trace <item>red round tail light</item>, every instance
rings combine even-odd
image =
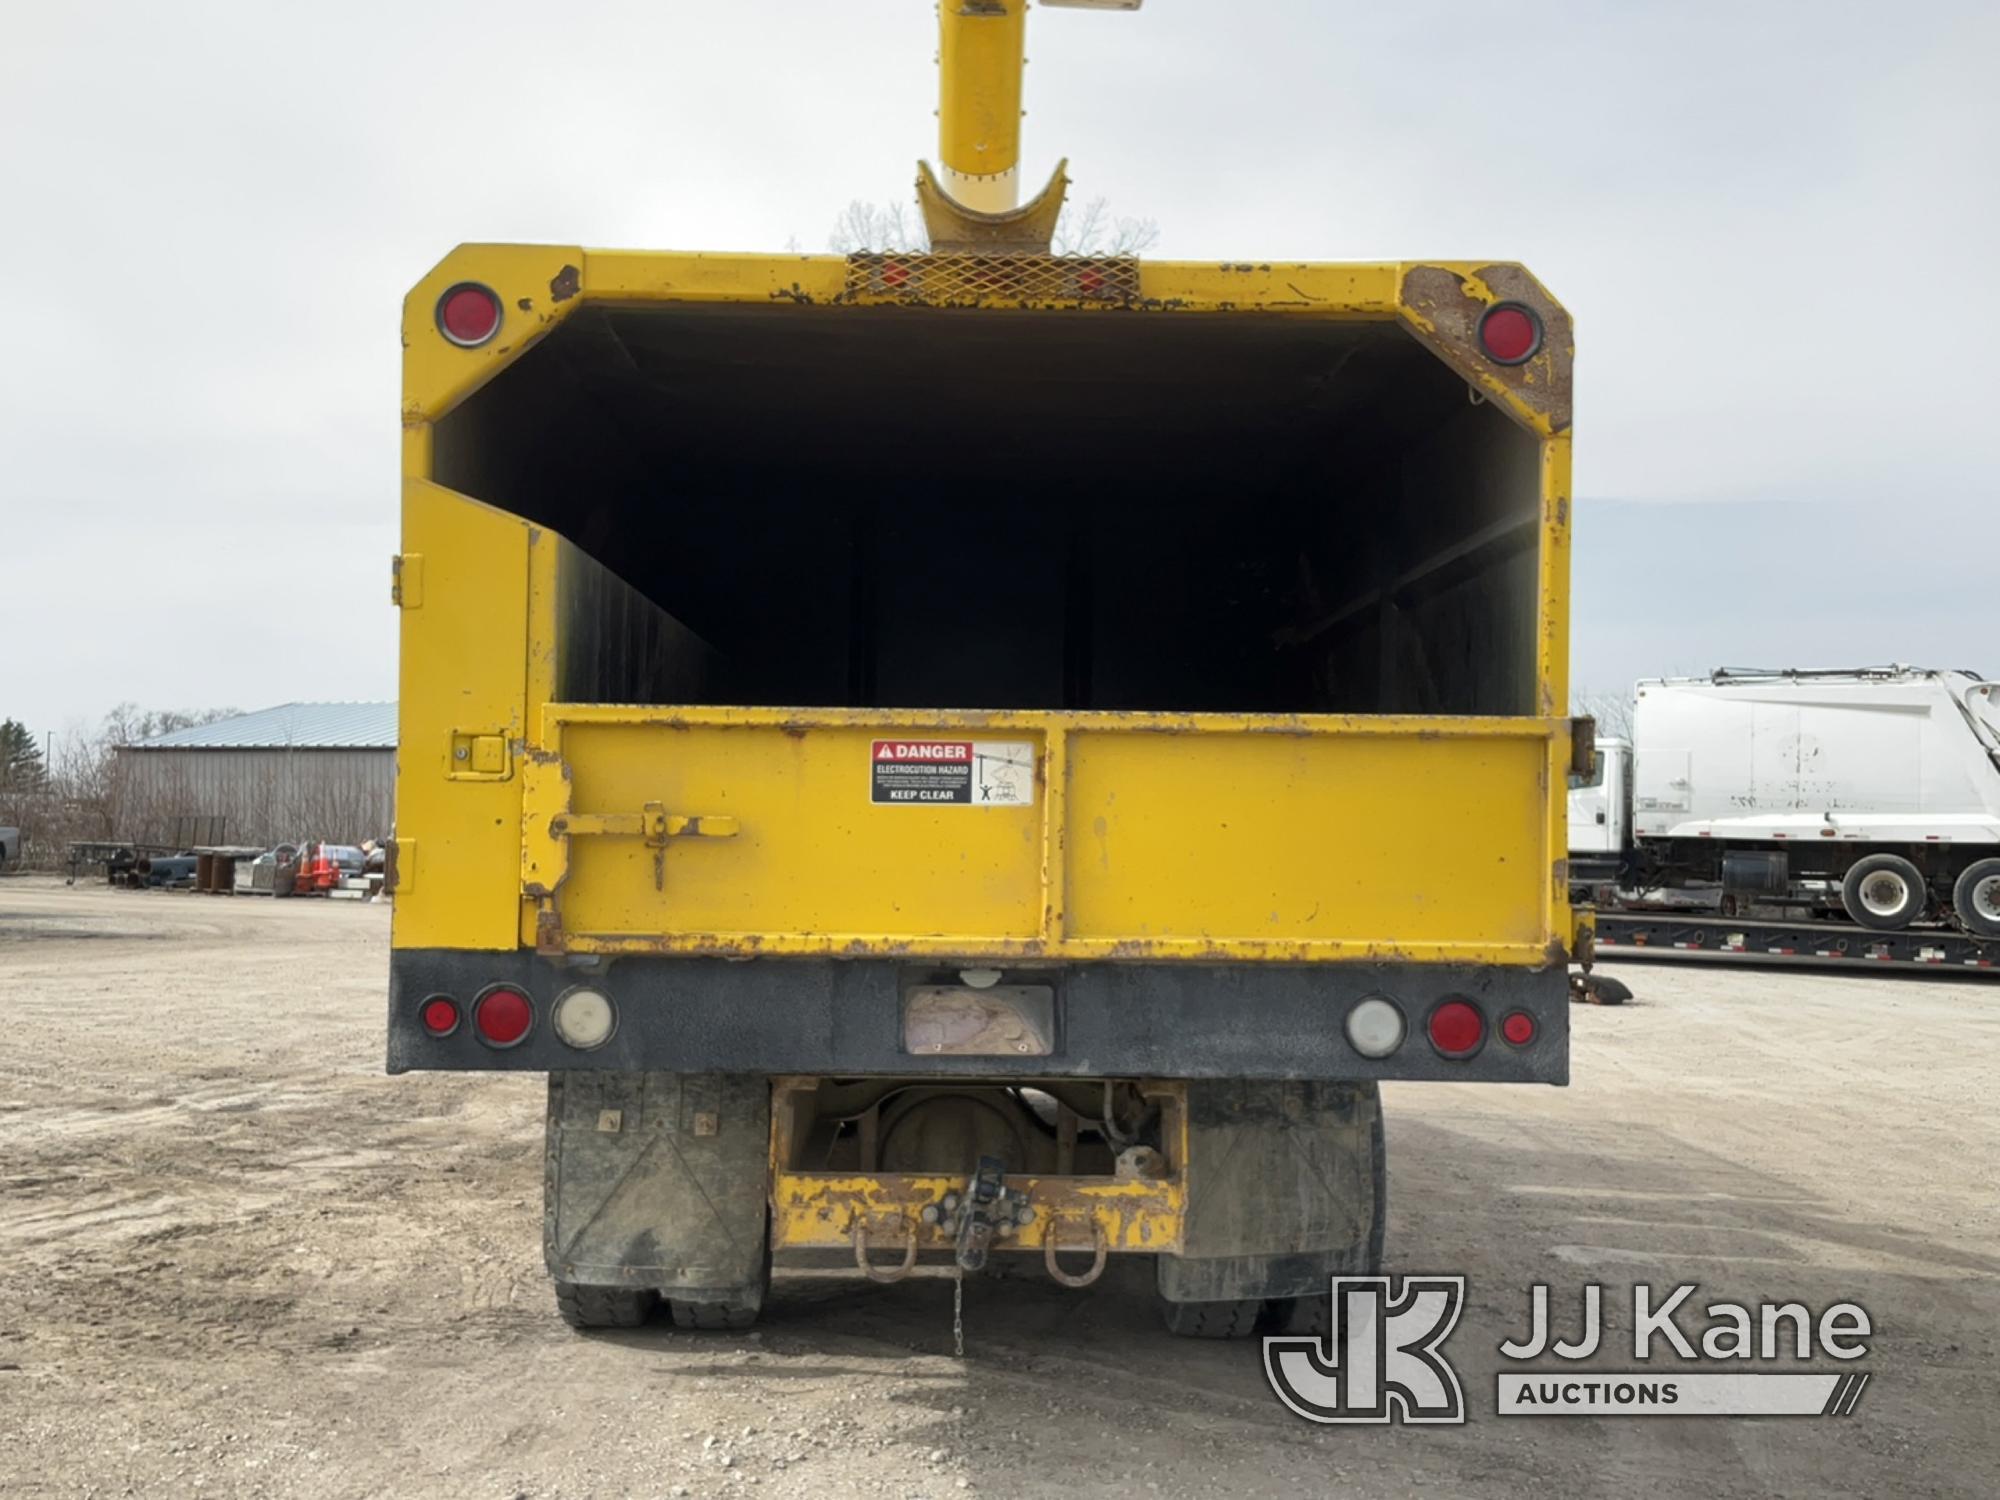
[[[513,1046],[524,1038],[532,1025],[533,1013],[531,1002],[523,993],[510,987],[500,986],[489,990],[479,999],[474,1008],[474,1024],[483,1040],[496,1047]]]
[[[1542,346],[1543,330],[1539,315],[1521,303],[1501,302],[1490,306],[1482,316],[1478,326],[1479,343],[1488,358],[1500,365],[1518,365],[1533,357]]]
[[[1501,1036],[1510,1044],[1519,1047],[1532,1043],[1536,1035],[1536,1024],[1532,1016],[1524,1012],[1516,1011],[1503,1017],[1500,1027]]]
[[[1442,1002],[1431,1011],[1428,1021],[1428,1030],[1431,1041],[1436,1050],[1447,1057],[1465,1057],[1476,1051],[1484,1040],[1485,1022],[1479,1010],[1470,1002],[1454,999]]]
[[[899,262],[890,262],[883,267],[880,278],[883,285],[890,288],[901,288],[910,281],[911,275],[909,266]]]
[[[457,1030],[460,1019],[458,1007],[454,1001],[445,996],[433,996],[424,1002],[420,1012],[422,1024],[431,1035],[439,1037],[448,1035]]]
[[[448,289],[438,301],[436,317],[439,330],[449,342],[467,348],[483,345],[497,333],[501,322],[502,312],[499,298],[491,289],[476,283],[460,283]]]

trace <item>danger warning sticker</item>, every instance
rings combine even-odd
[[[1034,802],[1035,746],[1029,742],[882,739],[872,742],[871,802],[882,805],[952,805],[1014,807],[1030,805]]]

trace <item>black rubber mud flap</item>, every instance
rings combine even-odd
[[[1157,1258],[1158,1290],[1166,1302],[1219,1304],[1325,1295],[1331,1275],[1361,1273],[1380,1261],[1386,1169],[1380,1146],[1380,1101],[1376,1084],[1345,1082],[1197,1082],[1189,1089],[1188,1204],[1183,1255]]]
[[[686,1304],[724,1307],[747,1320],[760,1307],[767,1278],[769,1087],[764,1077],[571,1070],[550,1074],[545,1171],[545,1256],[551,1275],[564,1286],[649,1289]]]

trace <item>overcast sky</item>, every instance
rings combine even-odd
[[[1031,24],[1026,170],[1037,179],[1066,152],[1082,193],[1159,222],[1163,258],[1498,258],[1525,261],[1577,316],[1578,685],[1608,691],[1641,674],[1735,662],[1906,660],[2000,670],[1994,630],[2000,422],[2000,88],[2000,6],[1986,3],[1351,4],[1338,0],[1152,0],[1139,15],[1040,11]],[[820,249],[843,203],[901,196],[932,138],[934,24],[929,0],[244,4],[11,5],[0,55],[0,338],[0,711],[43,731],[92,721],[117,700],[174,708],[392,696],[399,304],[403,292],[456,241],[523,240],[649,248]]]

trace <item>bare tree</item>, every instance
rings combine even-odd
[[[128,745],[183,729],[204,725],[240,715],[241,710],[232,707],[195,710],[175,709],[143,709],[129,701],[118,704],[105,715],[101,737],[114,745]]]
[[[1602,693],[1579,688],[1572,693],[1572,714],[1594,718],[1599,736],[1630,739],[1632,725],[1632,703],[1629,693]]]
[[[850,202],[837,218],[828,238],[829,249],[838,254],[905,253],[923,253],[929,249],[928,237],[921,223],[905,204],[876,204],[857,199]]]
[[[1149,218],[1116,217],[1111,215],[1107,198],[1099,195],[1081,204],[1066,203],[1058,219],[1051,247],[1057,255],[1104,257],[1126,257],[1139,255],[1157,243],[1160,233],[1157,223]]]
[[[1099,196],[1082,203],[1066,202],[1057,221],[1051,246],[1056,255],[1121,257],[1139,255],[1158,242],[1160,230],[1152,219],[1113,216],[1106,198]],[[924,253],[930,248],[923,222],[903,203],[878,204],[856,199],[838,215],[827,240],[830,250],[839,254]]]
[[[40,784],[11,794],[0,793],[0,823],[23,829],[25,864],[47,870],[58,867],[70,842],[130,839],[139,836],[125,825],[118,746],[235,715],[235,709],[149,710],[127,702],[109,712],[95,732],[80,729],[53,736]]]

